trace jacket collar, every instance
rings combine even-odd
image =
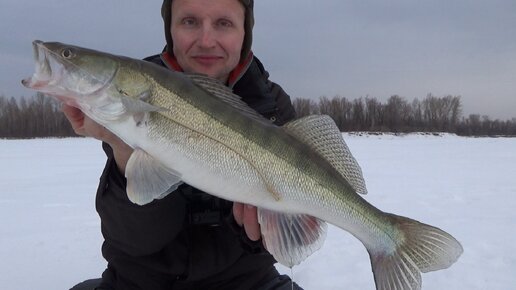
[[[230,73],[227,84],[226,84],[229,88],[233,88],[236,83],[238,82],[248,69],[253,60],[254,56],[251,51],[248,56],[244,61],[239,63],[236,68],[232,71]],[[166,66],[168,68],[175,71],[183,72],[183,70],[177,61],[174,55],[170,54],[166,51],[161,53],[160,57],[163,62]]]

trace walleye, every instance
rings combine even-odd
[[[257,206],[263,238],[268,250],[282,264],[292,267],[320,248],[324,240],[327,222],[346,230],[361,241],[369,253],[377,289],[421,289],[421,273],[447,268],[455,262],[464,250],[459,242],[447,233],[437,228],[403,217],[383,212],[367,202],[359,194],[366,194],[366,189],[360,167],[351,154],[334,122],[329,117],[316,115],[298,119],[279,128],[253,110],[226,86],[205,76],[177,73],[147,62],[59,43],[34,41],[33,45],[36,64],[35,75],[22,81],[24,86],[46,93],[81,109],[85,114],[117,135],[134,149],[126,168],[128,198],[134,203],[145,204],[168,194],[183,182],[221,198]]]

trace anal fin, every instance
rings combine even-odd
[[[325,222],[315,217],[303,214],[288,214],[276,212],[259,208],[258,211],[258,218],[266,248],[274,257],[278,262],[288,267],[292,267],[300,263],[321,247],[324,242],[326,235],[327,226]]]

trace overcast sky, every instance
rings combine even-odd
[[[330,97],[337,95],[353,98],[371,96],[384,101],[390,96],[396,94],[410,100],[417,96],[421,101],[429,92],[437,96],[462,95],[464,115],[472,113],[486,114],[493,118],[509,119],[516,116],[516,0],[354,0],[255,0],[254,52],[262,60],[274,81],[280,84],[293,97],[317,98],[324,95]],[[160,15],[161,0],[39,0],[0,0],[0,96],[28,96],[34,93],[20,86],[20,80],[34,72],[31,43],[35,39],[64,42],[137,58],[160,52],[164,44],[162,21]]]

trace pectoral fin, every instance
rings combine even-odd
[[[325,239],[327,226],[325,222],[312,216],[301,214],[286,214],[262,209],[258,208],[258,218],[266,248],[274,257],[278,262],[288,267],[291,267],[300,263],[321,247]]]
[[[122,97],[122,103],[126,111],[130,113],[154,112],[167,110],[149,103],[151,93],[147,90],[141,92],[137,96],[133,97],[128,96]]]
[[[141,205],[149,203],[155,199],[161,199],[177,188],[182,183],[180,174],[164,166],[158,161],[141,149],[136,148],[129,159],[126,167],[127,189],[127,194],[130,201],[136,204]]]
[[[91,112],[99,119],[108,122],[117,120],[124,116],[131,115],[135,116],[135,120],[149,112],[157,112],[166,110],[166,109],[153,105],[149,101],[151,93],[147,89],[134,96],[130,96],[120,89],[118,95],[109,97],[109,101],[105,101],[104,104],[92,106],[89,106]]]

